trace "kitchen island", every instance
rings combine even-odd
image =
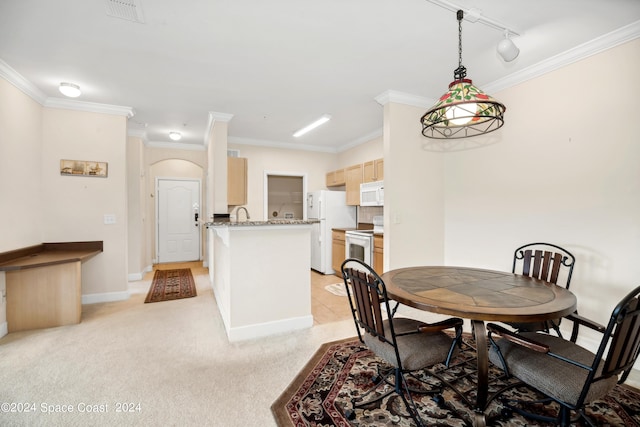
[[[207,223],[209,267],[211,283],[229,341],[237,341],[266,336],[311,327],[313,323],[311,311],[310,266],[310,234],[312,221],[296,220],[277,220],[272,221],[216,222]]]

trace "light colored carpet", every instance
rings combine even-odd
[[[0,413],[0,425],[23,426],[124,426],[131,425],[259,427],[276,426],[269,407],[322,343],[354,335],[353,320],[317,326],[310,329],[271,338],[234,343],[228,343],[205,269],[194,270],[198,296],[161,304],[143,304],[151,279],[130,283],[132,296],[128,301],[83,305],[82,323],[76,325],[10,334],[0,339],[0,402],[29,403],[34,413]],[[131,413],[116,412],[118,403],[140,403]],[[109,412],[99,413],[79,412],[85,405],[101,405]],[[44,408],[63,409],[56,405],[72,405],[72,413],[45,413]]]
[[[10,334],[0,339],[0,403],[30,404],[34,412],[0,413],[0,426],[181,426],[266,427],[277,426],[269,408],[323,343],[354,336],[355,330],[352,319],[315,326],[310,329],[268,338],[235,343],[228,343],[208,278],[207,269],[193,268],[198,296],[159,304],[143,304],[153,276],[149,273],[143,281],[129,283],[131,296],[128,301],[83,305],[82,323],[76,325]],[[401,306],[398,313],[433,322],[438,316]],[[98,413],[79,412],[84,405],[103,405],[108,412]],[[140,404],[130,413],[116,412],[118,402]],[[45,413],[43,409],[62,409],[61,405],[71,405],[73,413]]]

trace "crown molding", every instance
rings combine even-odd
[[[589,41],[528,67],[489,83],[480,85],[486,93],[493,93],[501,91],[556,70],[568,65],[640,37],[640,20]],[[424,108],[430,108],[437,100],[392,90],[388,90],[375,97],[376,101],[383,106],[389,102],[399,103]]]
[[[295,150],[311,151],[333,153],[337,153],[337,149],[333,147],[318,146],[293,143],[289,143],[265,140],[237,137],[228,137],[228,142],[233,144],[258,146],[274,148],[290,149]]]
[[[484,91],[488,93],[494,93],[515,86],[524,82],[538,77],[612,48],[640,37],[640,20],[618,29],[577,46],[552,57],[488,84],[482,85]]]
[[[229,122],[233,118],[233,114],[224,113],[216,112],[211,112],[211,110],[208,114],[208,121],[204,136],[204,147],[208,147],[208,143],[212,136],[213,128],[216,121],[225,122]]]
[[[5,62],[0,59],[0,77],[2,77],[17,88],[37,102],[42,105],[46,102],[47,96],[33,84],[22,76]]]
[[[399,103],[417,107],[428,108],[436,102],[433,99],[411,94],[393,90],[388,90],[375,97],[376,102],[383,106],[390,102]]]
[[[128,107],[113,105],[88,102],[71,100],[53,97],[48,97],[43,105],[44,107],[74,110],[80,111],[107,114],[124,116],[130,118],[135,115],[135,111],[132,107]]]
[[[349,143],[342,146],[338,147],[337,152],[343,152],[357,146],[368,142],[372,140],[383,136],[383,128],[380,128],[368,134],[356,139]]]
[[[44,107],[66,109],[91,112],[118,115],[125,116],[128,118],[134,117],[135,113],[133,107],[128,107],[71,100],[53,97],[49,97],[43,92],[3,61],[0,58],[0,77],[2,77]]]

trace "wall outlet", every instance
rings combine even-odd
[[[111,224],[116,224],[116,215],[114,214],[104,214],[104,224],[110,225]]]

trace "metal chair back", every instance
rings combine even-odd
[[[612,375],[617,375],[623,373],[620,382],[624,382],[632,368],[638,356],[640,349],[640,287],[638,287],[624,298],[616,307],[612,313],[605,333],[605,337],[601,343],[597,354],[596,361],[600,359],[608,347],[607,355],[603,364],[601,375],[605,377]]]
[[[382,307],[386,308],[387,319],[392,317],[385,285],[381,278],[367,265],[356,259],[348,259],[343,263],[342,272],[352,312],[360,340],[362,341],[361,329],[377,338],[390,344],[397,348],[392,322],[388,322],[389,332],[384,329]]]
[[[514,273],[518,272],[524,275],[542,280],[562,286],[568,289],[570,285],[572,275],[575,262],[575,257],[567,250],[559,246],[548,243],[530,243],[517,248],[514,252],[512,271]],[[558,283],[562,269],[567,270],[563,274],[564,280]],[[519,265],[521,268],[517,272]]]

